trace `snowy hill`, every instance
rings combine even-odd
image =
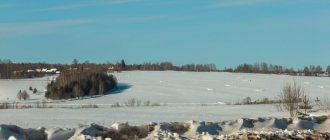
[[[275,99],[285,84],[290,83],[295,80],[302,85],[313,99],[317,97],[321,98],[329,94],[330,84],[330,79],[325,77],[298,77],[282,75],[253,74],[235,73],[207,72],[183,72],[167,71],[163,72],[147,71],[127,71],[120,73],[114,73],[119,82],[119,88],[105,96],[75,100],[68,100],[56,101],[56,103],[48,103],[47,106],[52,108],[7,109],[5,110],[0,110],[0,124],[13,124],[25,127],[36,127],[40,126],[53,127],[75,127],[79,124],[83,124],[87,125],[93,123],[104,125],[110,125],[116,122],[124,122],[128,121],[131,124],[144,124],[150,122],[183,122],[188,120],[209,121],[216,121],[243,118],[272,117],[288,117],[288,113],[284,112],[278,112],[273,105],[225,105],[225,103],[230,102],[242,101],[243,98],[249,97],[253,100],[262,99],[266,97],[270,99]],[[19,101],[15,98],[18,90],[23,89],[27,90],[29,86],[36,87],[40,91],[44,90],[48,82],[47,78],[40,78],[36,79],[12,80],[0,80],[0,101]],[[124,104],[131,98],[144,102],[148,101],[159,104],[159,106],[127,107],[113,107],[115,103]],[[40,102],[44,100],[43,93],[39,95],[31,95],[31,100],[20,102],[36,106],[35,102]],[[98,108],[82,108],[82,106],[88,104],[98,105]],[[324,114],[327,112],[318,112],[318,114]]]

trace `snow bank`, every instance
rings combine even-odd
[[[309,117],[285,118],[246,118],[229,121],[215,122],[193,121],[178,123],[189,128],[186,132],[175,132],[170,128],[172,123],[165,122],[157,124],[158,123],[152,123],[148,125],[154,127],[147,137],[144,139],[200,139],[204,140],[221,139],[250,139],[257,138],[255,139],[266,138],[288,139],[295,138],[311,138],[318,139],[330,138],[329,127],[330,129],[330,121],[329,116],[313,116]],[[115,131],[119,132],[123,128],[130,126],[126,123],[116,123],[109,128],[100,125],[94,124],[87,126],[81,126],[77,128],[50,128],[46,129],[42,127],[37,129],[25,129],[12,125],[0,125],[0,140],[14,139],[31,140],[47,139],[48,140],[58,140],[71,139],[69,140],[101,139],[97,136],[104,136]]]
[[[158,138],[165,139],[174,139],[178,138],[210,140],[215,139],[251,139],[255,138],[260,139],[261,137],[266,138],[291,139],[289,138],[313,138],[315,139],[330,138],[329,130],[330,126],[330,121],[329,116],[315,116],[311,117],[287,118],[267,118],[247,119],[247,118],[230,121],[216,122],[203,122],[192,121],[188,122],[190,125],[190,129],[186,133],[177,136],[176,132],[172,132],[164,126],[160,127],[160,129],[155,130],[159,132],[152,134],[154,135],[149,135],[148,139],[154,139]]]
[[[14,125],[0,125],[0,140],[16,139],[19,140],[45,140],[47,136],[47,135],[45,132],[45,128],[33,129],[24,129]]]

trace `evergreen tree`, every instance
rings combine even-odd
[[[124,59],[122,59],[121,62],[121,66],[122,70],[126,70],[126,65]]]
[[[72,65],[77,66],[79,63],[78,59],[74,58],[76,59],[73,59]]]
[[[330,65],[329,65],[326,70],[328,73],[329,75],[330,73]]]
[[[33,90],[33,93],[37,93],[37,89],[35,87]]]

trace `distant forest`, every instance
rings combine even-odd
[[[221,71],[230,72],[234,72],[251,73],[255,73],[274,74],[284,74],[288,75],[307,76],[329,76],[330,70],[330,66],[328,66],[324,71],[322,67],[318,65],[318,66],[313,65],[307,66],[302,69],[294,70],[296,69],[290,68],[286,68],[280,65],[266,64],[268,63],[262,62],[264,63],[246,64],[242,64],[238,66],[234,69],[230,68],[226,68],[223,70]]]
[[[117,72],[124,71],[142,70],[143,71],[165,71],[169,70],[178,71],[206,72],[229,72],[252,73],[279,74],[295,75],[304,76],[329,76],[330,70],[330,65],[325,70],[320,66],[316,66],[312,65],[296,70],[292,68],[287,68],[280,65],[276,65],[264,63],[247,64],[243,64],[239,65],[235,68],[226,68],[221,70],[217,68],[215,64],[187,64],[179,66],[175,66],[170,62],[153,63],[135,64],[128,64],[123,60],[119,61],[116,63],[107,63],[101,64],[91,63],[89,60],[80,63],[78,59],[74,59],[71,64],[58,64],[36,63],[14,63],[8,59],[0,59],[0,79],[11,79],[28,78],[41,77],[46,75],[50,75],[59,72],[63,74],[67,73],[73,70],[88,70],[106,73],[117,71]],[[56,71],[50,71],[48,70],[56,68]],[[40,71],[44,69],[49,71]]]

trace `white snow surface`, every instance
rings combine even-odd
[[[107,95],[100,97],[77,100],[65,100],[61,102],[49,104],[49,106],[70,107],[79,106],[82,104],[97,104],[100,108],[87,108],[83,109],[67,108],[57,108],[10,109],[0,110],[0,124],[11,124],[20,126],[26,128],[36,128],[40,126],[51,127],[68,127],[72,128],[76,127],[80,124],[88,125],[92,123],[108,126],[116,122],[128,122],[131,124],[145,124],[151,122],[186,122],[187,120],[208,121],[217,121],[230,120],[242,118],[275,117],[289,117],[287,112],[278,112],[273,105],[226,105],[224,103],[240,101],[244,98],[249,97],[253,100],[266,98],[275,99],[285,84],[295,81],[303,86],[312,99],[326,97],[329,93],[330,83],[330,79],[326,77],[300,77],[283,75],[261,74],[230,73],[216,72],[200,72],[152,71],[125,71],[120,73],[114,73],[118,80],[119,84],[119,88],[111,92]],[[44,100],[44,93],[49,78],[43,78],[16,80],[0,80],[0,102],[8,102],[19,101],[15,98],[19,89],[28,90],[29,86],[35,87],[42,92],[38,95],[30,94],[32,99],[21,103],[31,103]],[[123,103],[131,98],[135,98],[142,101],[148,101],[160,103],[162,105],[155,107],[111,107],[115,102]]]

